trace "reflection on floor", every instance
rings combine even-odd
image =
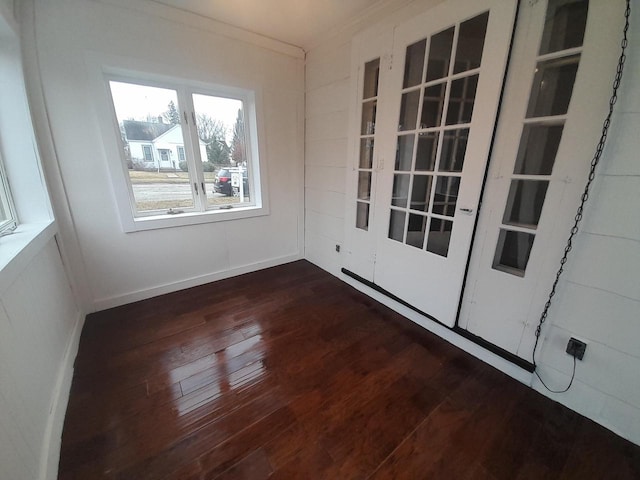
[[[640,478],[640,449],[584,418],[538,394],[420,328],[309,263],[301,261],[90,315],[83,333],[64,430],[59,479],[161,479],[266,478],[341,479],[362,478],[409,479]]]

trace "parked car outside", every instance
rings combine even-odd
[[[214,192],[229,196],[238,195],[240,190],[239,182],[237,178],[242,170],[243,193],[247,197],[249,193],[248,176],[247,169],[238,167],[226,167],[220,169],[217,173],[214,180]],[[234,176],[237,179],[234,181]]]

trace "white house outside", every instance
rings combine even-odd
[[[128,143],[132,162],[136,166],[147,169],[169,169],[178,170],[180,162],[186,161],[186,153],[184,145],[183,133],[180,125],[129,120],[123,121],[125,139]],[[207,158],[206,144],[200,140],[199,144],[201,157],[204,162]]]

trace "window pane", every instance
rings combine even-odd
[[[416,89],[415,91],[409,92],[402,95],[400,116],[398,130],[400,131],[409,130],[413,130],[416,128],[418,108],[420,91]]]
[[[568,57],[539,62],[537,66],[527,112],[527,117],[533,117],[559,115],[567,113],[575,81],[580,54]]]
[[[362,108],[362,112],[361,135],[371,135],[375,134],[375,127],[376,115],[377,101],[375,100],[363,102]]]
[[[410,214],[408,222],[406,244],[419,248],[423,248],[424,242],[425,234],[428,217],[426,216],[414,214]]]
[[[478,80],[478,75],[471,76],[462,78],[452,81],[446,121],[447,125],[467,123],[471,122],[475,99]]]
[[[422,76],[426,43],[426,40],[422,40],[414,44],[408,46],[406,50],[405,65],[403,88],[414,86],[420,83]]]
[[[446,83],[441,83],[424,89],[424,94],[421,121],[421,128],[426,128],[440,126],[444,104],[445,92]]]
[[[448,255],[448,251],[450,240],[453,223],[452,221],[444,220],[436,218],[431,218],[427,247],[428,251],[445,257]]]
[[[361,202],[357,202],[356,221],[356,228],[362,229],[364,230],[368,230],[369,210],[369,204]]]
[[[448,75],[454,32],[454,26],[433,36],[431,40],[428,59],[426,75],[426,82],[444,77]]]
[[[403,242],[404,237],[404,233],[405,217],[406,215],[404,211],[391,210],[390,215],[390,219],[389,232],[388,237],[393,240]]]
[[[411,170],[414,140],[415,136],[412,134],[410,135],[406,135],[398,136],[395,166],[395,171],[407,171]]]
[[[241,100],[194,93],[193,98],[199,142],[198,146],[203,168],[207,195],[207,206],[213,208],[228,204],[248,203],[252,201],[251,197],[249,171],[247,160],[247,152],[243,104]]]
[[[374,142],[374,138],[362,138],[360,144],[360,153],[359,168],[367,169],[371,169],[373,164]]]
[[[406,174],[394,174],[394,179],[392,197],[392,205],[400,207],[406,207],[407,205],[408,192],[409,188],[410,175]]]
[[[419,133],[416,159],[416,164],[415,171],[433,171],[435,166],[435,159],[437,150],[438,132],[429,132],[425,133]]]
[[[549,181],[527,180],[512,180],[503,219],[504,224],[516,225],[531,228],[536,228],[539,221],[548,186]]]
[[[538,175],[551,175],[563,130],[563,125],[524,125],[514,172],[515,174]]]
[[[524,276],[530,254],[534,241],[535,235],[530,233],[500,229],[499,237],[493,264],[493,268],[520,276]]]
[[[489,12],[486,12],[462,23],[460,29],[455,61],[454,68],[454,73],[458,73],[479,67],[481,61]]]
[[[120,131],[137,213],[189,209],[195,207],[192,186],[186,162],[180,164],[177,147],[184,147],[184,141],[180,118],[176,90],[121,82],[110,81],[110,87]]]
[[[469,129],[457,129],[455,130],[449,130],[444,132],[442,149],[439,167],[439,171],[454,172],[461,172],[463,167],[466,150]]]
[[[588,8],[588,1],[584,0],[550,0],[547,10],[545,25],[540,48],[540,55],[581,46],[582,45],[586,25]]]
[[[358,200],[370,200],[371,186],[371,172],[365,172],[359,172],[358,189]]]
[[[363,98],[365,99],[377,96],[378,88],[379,71],[380,63],[380,58],[367,62],[365,65],[364,77],[363,94]]]
[[[413,183],[410,208],[414,210],[428,211],[430,199],[432,176],[430,175],[415,175],[413,179]]]
[[[455,212],[460,181],[460,177],[450,177],[438,176],[437,178],[436,189],[434,197],[434,202],[432,212],[437,214],[449,216],[454,216]]]

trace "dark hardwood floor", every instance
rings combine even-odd
[[[640,478],[640,449],[587,419],[542,396],[415,325],[309,263],[301,261],[90,315],[83,331],[64,430],[59,479],[292,479],[447,479]]]

